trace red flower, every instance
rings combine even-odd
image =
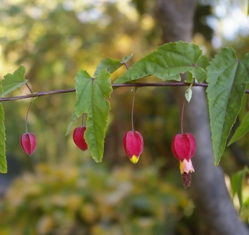
[[[23,149],[28,155],[33,155],[31,154],[35,151],[36,145],[36,138],[34,134],[32,133],[25,133],[21,136],[20,143]]]
[[[77,147],[84,151],[88,149],[88,147],[84,137],[84,132],[85,134],[86,127],[79,127],[75,128],[75,129],[73,133],[73,139]]]
[[[180,170],[182,177],[182,181],[185,188],[189,187],[191,182],[191,175],[190,173],[194,172],[194,168],[192,164],[191,158],[192,158],[195,152],[196,148],[196,143],[195,139],[193,135],[189,133],[184,133],[186,134],[179,134],[175,135],[172,141],[172,146],[171,144],[172,151],[174,155],[180,162]]]
[[[143,151],[144,145],[142,134],[136,131],[129,131],[127,132],[126,132],[123,138],[123,146],[125,151],[131,162],[135,164],[138,162],[139,158]]]
[[[184,134],[179,134],[175,135],[172,141],[172,150],[174,154],[174,155],[178,160],[183,161],[184,159],[188,160],[192,158],[195,152],[196,148],[196,142],[194,136],[190,133],[186,133]]]
[[[171,144],[172,151],[174,155],[180,162],[180,169],[182,175],[185,171],[185,173],[194,172],[194,170],[191,159],[193,156],[195,152],[196,148],[196,142],[194,136],[190,133],[186,133],[184,134],[179,134],[175,135],[172,141],[172,146]]]

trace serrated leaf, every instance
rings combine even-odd
[[[206,71],[202,68],[197,66],[197,61],[201,54],[202,53],[200,49],[197,45],[184,42],[173,42],[161,46],[155,51],[147,55],[141,59],[136,63],[127,71],[114,82],[117,83],[125,83],[134,81],[147,76],[153,75],[159,78],[164,81],[173,80],[180,81],[181,79],[180,75],[188,71],[192,73],[193,77],[197,79],[199,82],[204,80],[206,77]]]
[[[106,70],[110,73],[112,73],[122,66],[123,66],[123,62],[122,64],[119,60],[117,60],[110,58],[106,58],[102,60],[101,60],[95,71],[94,76],[95,77],[101,72],[99,71]]]
[[[243,183],[245,176],[245,175],[248,170],[247,168],[244,169],[232,175],[231,180],[232,193],[233,197],[236,195],[238,196],[240,207],[240,211],[242,208],[243,204],[242,189]]]
[[[249,132],[249,113],[247,113],[247,114],[243,119],[241,123],[237,129],[236,130],[229,142],[228,145],[229,146],[233,143],[240,139]]]
[[[75,105],[75,113],[79,118],[83,113],[87,113],[87,117],[85,137],[88,147],[93,159],[97,162],[99,162],[102,160],[104,149],[104,141],[107,125],[107,121],[110,108],[110,105],[106,98],[109,98],[112,91],[112,86],[110,80],[110,74],[105,70],[101,70],[97,76],[98,77],[93,78],[85,71],[81,70],[75,78],[76,82],[76,91],[77,101]]]
[[[190,102],[192,97],[192,85],[189,87],[188,88],[185,93],[185,97],[188,102]]]
[[[208,75],[207,81],[208,83],[207,94],[210,119],[210,123],[212,136],[212,141],[215,165],[218,165],[225,148],[227,139],[231,129],[239,113],[247,82],[249,78],[249,54],[247,54],[240,60],[238,60],[233,49],[229,48],[225,48],[220,51],[210,63],[211,64],[207,67]]]
[[[28,82],[29,81],[25,79],[24,75],[26,71],[25,67],[24,66],[20,66],[13,74],[9,74],[5,75],[3,80],[1,82],[0,80],[0,84],[2,87],[2,92],[0,93],[0,97],[4,97],[7,94],[19,88]]]
[[[2,104],[0,104],[0,173],[7,173],[7,169],[6,154],[6,149],[5,145],[6,137],[5,133],[4,118],[4,110]]]

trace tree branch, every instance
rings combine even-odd
[[[2,102],[13,101],[17,100],[26,99],[35,98],[43,96],[59,94],[76,92],[75,91],[74,87],[69,89],[59,90],[55,90],[44,92],[36,92],[29,94],[20,96],[6,97],[0,98],[0,103]],[[161,83],[134,83],[116,84],[112,84],[113,89],[114,88],[125,87],[163,87],[190,86],[190,83],[182,82],[163,82]],[[208,84],[204,83],[196,83],[192,84],[192,87],[204,87],[204,88],[208,87]],[[249,90],[246,90],[245,93],[249,94]]]

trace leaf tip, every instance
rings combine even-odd
[[[214,160],[214,165],[217,166],[219,165],[220,159],[216,160]]]

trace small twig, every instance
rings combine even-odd
[[[33,98],[42,96],[58,94],[66,93],[75,92],[75,89],[71,88],[73,89],[57,90],[45,92],[38,92],[31,94],[29,94],[21,96],[17,96],[2,98],[0,98],[0,102],[11,101],[25,99]]]

